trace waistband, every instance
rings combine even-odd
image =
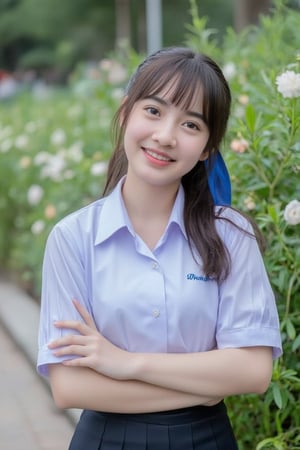
[[[199,405],[191,407],[173,410],[149,413],[126,414],[122,413],[114,413],[96,412],[96,413],[109,418],[113,418],[118,420],[122,420],[136,422],[156,424],[167,425],[176,425],[210,419],[211,418],[220,415],[227,416],[227,410],[223,400],[219,403],[212,406],[207,406]]]

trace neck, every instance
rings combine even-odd
[[[146,220],[150,220],[156,217],[169,217],[171,213],[179,186],[175,184],[167,186],[158,186],[150,185],[146,183],[133,181],[128,175],[124,183],[122,192],[124,201],[128,214],[131,219],[137,218]]]

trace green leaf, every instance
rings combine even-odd
[[[300,346],[300,335],[298,335],[294,341],[292,347],[292,351],[296,351]]]
[[[272,390],[273,396],[275,403],[279,409],[281,409],[283,404],[282,399],[281,392],[279,387],[278,384],[274,383],[272,386]]]
[[[248,128],[251,133],[254,133],[255,129],[256,119],[256,114],[253,105],[249,104],[248,104],[246,108],[245,116],[246,118],[246,123]]]
[[[268,213],[269,215],[272,219],[274,223],[278,223],[278,216],[277,211],[274,205],[269,205],[268,208]]]
[[[287,319],[286,322],[286,328],[288,336],[290,340],[294,340],[296,336],[296,331],[294,326],[291,320],[289,319]]]
[[[283,445],[280,442],[279,443],[277,438],[266,438],[257,445],[255,450],[271,449],[284,450],[284,449]]]

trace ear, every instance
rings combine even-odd
[[[209,150],[204,149],[199,158],[199,161],[204,161],[208,159],[209,155]]]

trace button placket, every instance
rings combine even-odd
[[[163,280],[163,275],[164,274],[160,273],[160,266],[158,262],[155,260],[153,258],[150,264],[151,264],[151,269],[157,272],[157,274],[155,277],[159,276],[160,282],[164,283]],[[151,316],[152,314],[153,319],[158,319],[161,315],[162,311],[159,306],[160,305],[152,305]]]

